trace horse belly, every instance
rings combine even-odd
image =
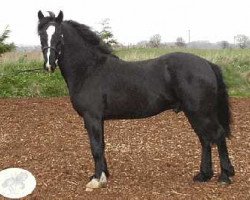
[[[104,115],[106,119],[124,119],[143,118],[155,115],[161,112],[171,108],[171,100],[166,99],[162,96],[155,96],[139,94],[137,95],[125,95],[113,96],[113,98],[107,99],[107,105],[104,112]]]

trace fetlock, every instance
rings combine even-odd
[[[193,179],[194,181],[203,182],[209,181],[213,176],[213,172],[212,171],[210,172],[206,172],[208,173],[203,172],[199,172],[197,175],[195,175]]]

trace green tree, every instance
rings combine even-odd
[[[0,36],[0,54],[11,51],[15,49],[15,47],[14,43],[10,43],[10,44],[5,43],[6,39],[9,38],[10,30],[8,29],[8,25]]]
[[[241,49],[243,49],[247,47],[249,42],[249,38],[247,36],[243,34],[238,34],[240,35],[235,36],[236,41],[238,45]]]
[[[156,34],[154,35],[150,38],[149,43],[150,47],[153,47],[158,48],[160,46],[161,42],[161,35],[160,34]]]
[[[110,19],[108,18],[105,19],[100,22],[100,23],[102,27],[102,29],[99,33],[100,36],[103,41],[110,46],[116,45],[117,43],[117,42],[114,38],[114,36],[111,29],[110,23]]]

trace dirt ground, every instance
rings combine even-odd
[[[234,137],[228,141],[231,160],[235,167],[236,174],[231,185],[222,185],[217,182],[220,169],[217,150],[214,146],[213,153],[215,175],[209,183],[194,183],[191,178],[199,171],[200,153],[200,144],[183,113],[175,114],[172,110],[150,118],[137,120],[121,120],[105,122],[106,155],[111,175],[107,188],[86,192],[85,186],[93,172],[93,164],[87,135],[82,120],[76,113],[71,106],[69,99],[65,98],[39,99],[0,99],[0,170],[10,167],[20,167],[31,171],[37,180],[37,186],[34,193],[24,199],[99,199],[196,199],[250,199],[250,99],[231,99],[233,122],[232,128]]]

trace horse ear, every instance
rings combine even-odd
[[[38,15],[39,20],[42,20],[44,17],[43,12],[42,14],[41,10],[39,10]]]
[[[56,22],[61,23],[63,19],[63,13],[60,9],[60,11],[57,17],[56,18]]]

